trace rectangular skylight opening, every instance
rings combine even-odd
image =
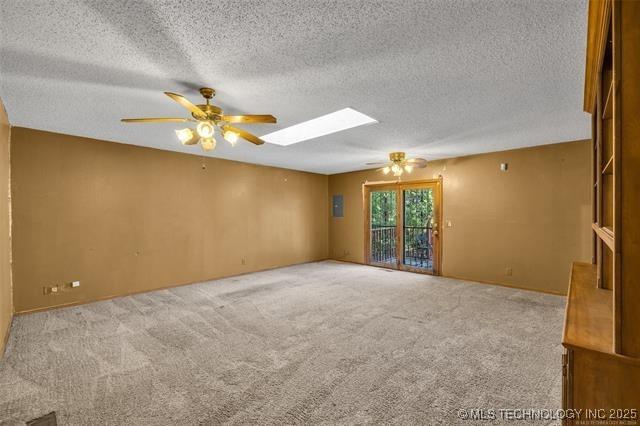
[[[261,139],[269,143],[285,146],[356,127],[368,124],[378,123],[378,121],[370,117],[351,108],[344,108],[344,109],[315,118],[280,130],[262,136]]]

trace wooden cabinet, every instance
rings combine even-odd
[[[575,263],[572,268],[567,304],[563,342],[566,351],[563,360],[563,404],[565,408],[600,409],[640,409],[640,219],[640,68],[640,0],[591,0],[589,5],[584,110],[592,114],[593,264]],[[607,420],[640,424],[627,418],[612,418]]]
[[[591,351],[578,348],[566,350],[565,358],[567,363],[563,399],[566,408],[579,410],[583,424],[602,424],[639,425],[638,401],[640,390],[640,363],[635,359],[626,359],[595,351]],[[565,421],[565,424],[582,424],[577,421]]]
[[[624,420],[626,424],[640,424],[638,420],[640,405],[640,358],[624,356],[613,351],[613,329],[610,325],[613,317],[613,308],[612,291],[598,286],[597,265],[577,262],[572,267],[565,317],[565,323],[562,342],[565,347],[562,370],[563,378],[563,408],[582,409],[584,421],[606,420],[611,422]],[[602,410],[590,414],[586,414],[587,410]],[[594,417],[606,414],[606,419]]]

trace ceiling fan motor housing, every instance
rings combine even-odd
[[[389,157],[390,161],[395,162],[401,162],[405,160],[405,153],[403,152],[393,152],[389,154]]]
[[[195,105],[199,108],[205,113],[207,117],[205,120],[216,122],[219,121],[220,117],[222,114],[222,109],[214,105],[208,104]],[[193,117],[198,120],[204,120],[198,116],[194,113],[191,113]]]
[[[216,122],[218,122],[222,113],[222,109],[214,105],[210,104],[209,100],[212,99],[216,92],[213,88],[204,87],[199,89],[200,94],[206,99],[206,104],[196,105],[207,115],[206,120]],[[198,120],[204,120],[195,113],[191,113],[193,117]]]

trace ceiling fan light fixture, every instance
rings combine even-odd
[[[207,121],[201,121],[197,126],[196,130],[199,136],[204,139],[207,138],[212,138],[212,137],[214,133],[214,126],[211,122]]]
[[[200,89],[200,93],[206,100],[205,104],[194,104],[180,94],[169,92],[164,92],[167,96],[190,112],[190,118],[170,117],[144,118],[125,118],[120,120],[125,123],[172,123],[197,122],[196,127],[174,130],[178,138],[183,145],[192,145],[200,143],[202,148],[206,151],[214,149],[216,145],[214,137],[216,126],[223,137],[234,146],[240,138],[257,146],[266,143],[262,139],[243,129],[234,127],[227,123],[235,123],[246,124],[277,123],[277,118],[269,114],[249,115],[224,115],[223,110],[210,102],[215,93],[214,89],[204,87]]]
[[[237,142],[239,137],[238,133],[232,131],[226,130],[228,131],[224,131],[223,136],[225,140],[227,140],[234,147]]]
[[[214,149],[216,145],[216,141],[214,137],[209,137],[207,138],[201,138],[200,140],[200,144],[203,150],[206,151],[210,151]]]
[[[391,173],[398,178],[406,172],[408,174],[412,173],[417,168],[425,168],[427,165],[427,160],[420,158],[407,158],[405,152],[399,152],[389,152],[389,162],[377,162],[365,163],[368,165],[374,165],[387,164],[378,170],[387,175]]]
[[[176,135],[181,143],[184,145],[191,145],[197,143],[197,136],[193,129],[189,128],[185,128],[183,129],[175,130]]]

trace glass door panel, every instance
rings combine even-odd
[[[397,243],[397,214],[398,210],[397,201],[397,190],[374,190],[370,192],[370,222],[370,227],[369,232],[370,262],[376,264],[387,266],[396,267],[398,262]]]
[[[442,181],[440,179],[427,181],[384,183],[364,186],[365,216],[365,262],[372,265],[437,275],[440,273],[441,257],[440,253],[439,218],[441,214],[440,206],[442,194]]]
[[[433,188],[414,188],[402,190],[403,208],[402,234],[403,238],[402,249],[403,247],[402,265],[410,269],[418,269],[432,272],[434,263],[434,195]]]

